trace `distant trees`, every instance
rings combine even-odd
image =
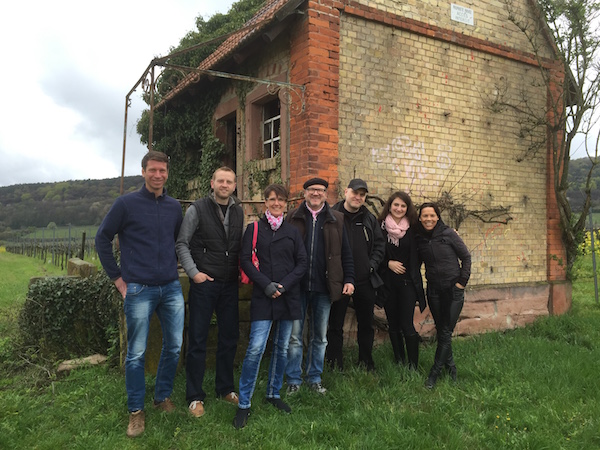
[[[540,8],[532,14],[529,8],[521,9],[522,3],[515,0],[503,0],[509,19],[526,39],[539,68],[538,75],[547,91],[546,111],[535,107],[535,100],[519,92],[510,92],[499,85],[497,100],[490,105],[492,109],[509,109],[515,113],[520,124],[519,138],[527,140],[530,144],[529,151],[518,156],[517,160],[532,157],[541,151],[546,151],[547,138],[552,150],[551,164],[554,192],[558,210],[563,242],[567,253],[567,268],[571,267],[576,258],[586,224],[592,197],[592,180],[595,167],[600,164],[600,134],[598,130],[600,111],[600,33],[598,25],[600,18],[600,0],[538,0],[532,3]],[[573,211],[568,194],[571,154],[576,138],[583,140],[589,164],[585,180],[580,186],[583,200],[580,211]],[[549,40],[555,47],[556,53],[554,62],[547,59],[546,51]],[[521,83],[539,83],[539,81],[522,79]],[[550,69],[550,64],[559,69],[560,75]]]
[[[29,227],[46,227],[50,221],[59,226],[70,224],[76,226],[99,225],[108,210],[119,194],[120,178],[112,178],[100,180],[79,180],[54,183],[22,184],[4,187],[0,187],[0,234]],[[125,177],[124,188],[126,192],[138,189],[143,183],[143,178],[139,176]]]

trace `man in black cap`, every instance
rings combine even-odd
[[[300,230],[304,240],[308,256],[308,270],[302,282],[302,319],[294,321],[288,352],[288,363],[286,369],[288,394],[296,393],[302,383],[302,370],[304,366],[306,379],[311,389],[320,394],[325,394],[327,390],[323,387],[321,378],[327,344],[327,330],[331,303],[339,300],[354,293],[354,265],[350,245],[344,226],[344,217],[340,212],[332,210],[326,202],[328,182],[320,178],[312,178],[304,183],[304,202],[296,209],[289,212],[287,219]],[[309,321],[309,333],[310,339],[306,354],[306,361],[303,367],[303,345],[302,336],[307,310],[310,310]]]
[[[358,324],[357,338],[359,350],[358,363],[370,371],[374,370],[374,363],[372,357],[372,351],[374,335],[373,324],[373,311],[375,300],[375,286],[372,282],[372,278],[378,279],[377,272],[378,267],[383,259],[385,250],[385,241],[380,227],[376,218],[364,205],[368,191],[366,182],[358,178],[350,181],[345,191],[345,200],[339,202],[331,208],[343,213],[345,227],[352,250],[354,264],[355,282],[355,291],[352,298]],[[331,367],[343,370],[343,327],[350,297],[344,297],[339,301],[333,304],[331,308],[328,333],[327,360]]]

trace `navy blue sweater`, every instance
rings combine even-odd
[[[97,231],[95,242],[98,255],[107,274],[113,281],[120,277],[127,283],[138,283],[148,285],[162,285],[178,279],[175,243],[182,220],[182,210],[178,201],[166,195],[166,190],[158,198],[144,186],[140,190],[119,197],[114,203]],[[120,268],[113,257],[112,241],[118,233],[121,255]]]

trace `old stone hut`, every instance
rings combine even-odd
[[[456,226],[473,254],[473,273],[458,331],[463,334],[510,328],[528,323],[538,316],[563,313],[570,307],[571,293],[561,261],[564,257],[552,188],[549,144],[525,158],[532,143],[522,135],[522,123],[510,109],[497,107],[499,97],[527,97],[529,108],[546,109],[548,88],[541,80],[538,63],[525,37],[509,19],[506,2],[498,0],[466,0],[455,4],[447,0],[271,0],[238,32],[230,37],[198,68],[222,73],[232,83],[222,96],[213,116],[215,134],[226,146],[225,162],[235,168],[238,175],[238,196],[243,200],[259,200],[258,180],[280,179],[289,185],[292,196],[300,194],[303,181],[315,175],[330,180],[330,202],[336,201],[351,177],[367,179],[375,208],[398,188],[409,192],[416,203],[440,199],[447,206],[444,219]],[[218,73],[191,74],[161,100],[162,104],[203,100],[193,94],[199,85],[209,84]],[[511,0],[513,11],[535,21],[541,17],[531,0]],[[557,70],[550,38],[538,50],[545,59],[549,73]],[[414,318],[422,335],[433,328],[427,312]],[[242,79],[245,89],[234,81]],[[190,197],[195,183],[190,180]]]

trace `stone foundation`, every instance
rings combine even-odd
[[[465,303],[458,323],[455,330],[455,335],[471,335],[494,331],[499,331],[517,328],[532,322],[537,318],[543,316],[563,314],[571,308],[571,293],[572,285],[568,282],[556,282],[548,284],[541,283],[496,287],[479,287],[467,288],[465,295]],[[435,326],[430,312],[427,307],[422,314],[417,307],[415,311],[414,321],[417,332],[423,337],[430,337],[435,335]],[[345,345],[356,345],[357,325],[354,309],[348,308],[344,327]],[[387,340],[387,322],[384,309],[376,307],[374,312],[376,325],[375,344],[380,343]]]

